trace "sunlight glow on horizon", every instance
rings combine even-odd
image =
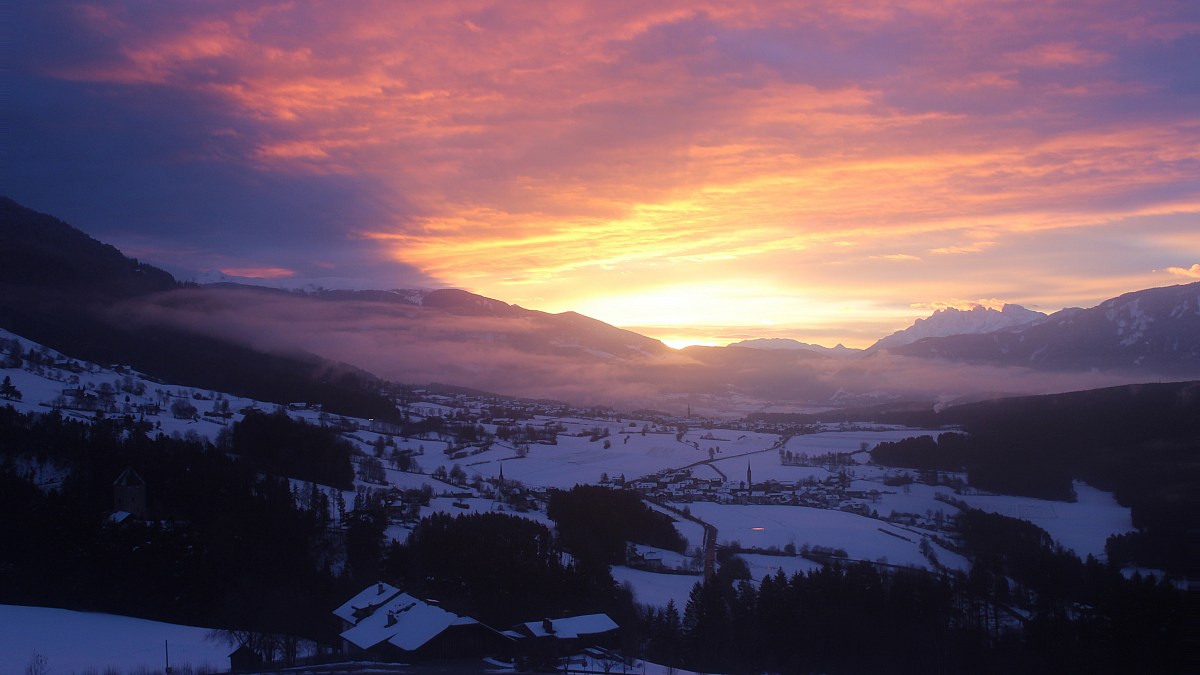
[[[619,326],[649,326],[669,344],[722,344],[757,336],[861,347],[944,305],[1017,303],[1042,311],[1092,304],[1130,290],[1191,280],[1200,275],[1200,124],[1190,77],[1200,17],[1180,5],[1133,5],[1115,0],[947,4],[886,0],[846,3],[583,2],[566,6],[440,2],[327,4],[265,0],[234,9],[208,4],[144,6],[119,0],[99,6],[46,2],[29,31],[51,31],[18,51],[20,119],[45,119],[38,102],[64,96],[41,140],[62,140],[56,155],[93,179],[73,201],[143,205],[115,210],[108,227],[147,250],[180,251],[170,262],[243,276],[372,279],[380,288],[452,286],[545,312],[576,311]],[[13,197],[48,189],[44,177],[66,175],[56,163],[17,177]],[[95,144],[96,116],[113,122],[109,145]],[[33,166],[41,155],[35,142],[13,165]],[[130,148],[127,161],[111,163],[112,147]]]

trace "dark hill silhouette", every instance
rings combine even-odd
[[[99,242],[73,227],[51,216],[25,208],[9,198],[0,196],[0,250],[5,251],[4,265],[0,267],[0,286],[8,293],[30,288],[42,295],[50,293],[71,294],[81,299],[125,298],[173,288],[178,285],[170,274],[160,269],[126,257],[113,246]]]
[[[395,407],[378,393],[379,381],[367,372],[305,353],[269,353],[176,327],[128,321],[112,308],[117,304],[183,288],[168,272],[123,256],[116,248],[99,242],[75,228],[51,216],[28,209],[7,198],[0,198],[0,250],[4,250],[4,264],[0,266],[0,326],[74,357],[100,363],[120,363],[177,384],[209,388],[280,403],[299,401],[319,403],[331,412],[381,418],[395,417]]]

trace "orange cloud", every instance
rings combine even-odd
[[[935,254],[948,255],[970,253],[980,253],[995,245],[995,242],[987,241],[980,241],[968,245],[941,247],[931,249],[930,252]]]
[[[380,253],[452,285],[507,299],[542,298],[555,309],[603,306],[611,322],[648,322],[644,303],[620,316],[622,299],[660,297],[667,283],[775,286],[780,300],[820,293],[846,294],[803,320],[825,322],[872,293],[904,312],[914,298],[1005,293],[1012,269],[996,252],[1029,234],[1084,230],[1139,215],[1200,212],[1194,174],[1200,125],[1162,112],[1124,118],[1129,92],[1163,97],[1163,78],[1124,75],[1121,49],[1166,42],[1197,28],[1169,10],[1103,1],[1090,8],[1052,3],[821,2],[805,3],[582,2],[541,5],[430,2],[278,3],[245,13],[203,6],[153,16],[89,6],[80,19],[119,46],[96,64],[62,66],[58,75],[93,82],[178,88],[219,102],[230,111],[241,156],[229,159],[270,175],[310,174],[361,180],[368,200],[404,204],[373,220],[343,224],[354,236],[376,243]],[[937,294],[936,282],[897,275],[884,286],[857,267],[870,260],[914,261],[919,250],[932,253],[921,265],[962,282]],[[951,265],[956,253],[994,271],[986,280]],[[1047,284],[1074,288],[1049,264],[1036,273]],[[705,301],[693,298],[692,323],[704,323]]]
[[[969,300],[953,299],[911,304],[913,308],[928,312],[951,308],[965,311],[980,307],[997,310],[1001,310],[1008,302],[994,298],[989,299]]]
[[[1168,268],[1168,272],[1178,277],[1191,278],[1200,278],[1200,264],[1193,264],[1190,268],[1170,267]]]

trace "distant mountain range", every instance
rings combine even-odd
[[[801,342],[796,340],[785,338],[760,338],[745,340],[730,344],[729,347],[738,347],[762,350],[804,350],[832,356],[851,356],[862,352],[863,350],[846,347],[840,343],[831,348],[820,345]]]
[[[927,318],[919,318],[909,327],[882,338],[866,349],[847,348],[841,343],[832,348],[785,338],[750,339],[734,343],[727,346],[766,350],[803,350],[831,356],[855,356],[883,349],[894,349],[931,337],[945,337],[968,334],[983,334],[1032,323],[1047,318],[1046,314],[1030,310],[1015,304],[1006,304],[1000,311],[979,305],[965,311],[954,308],[939,309]]]
[[[1069,308],[1041,319],[985,333],[921,339],[892,349],[893,353],[924,358],[941,358],[1003,366],[1018,366],[1046,370],[1081,371],[1111,371],[1183,377],[1200,374],[1200,282],[1127,293],[1089,309]]]
[[[1046,318],[1046,314],[1030,310],[1015,304],[1005,304],[1000,311],[982,306],[976,306],[968,310],[960,310],[956,308],[948,308],[937,310],[928,318],[916,320],[913,325],[881,339],[872,345],[868,350],[893,349],[932,337],[945,337],[968,334],[983,334],[1029,324]]]
[[[222,281],[209,284],[179,283],[162,270],[128,258],[61,221],[0,198],[0,240],[6,261],[0,268],[0,326],[60,350],[99,362],[124,363],[181,383],[231,391],[267,400],[339,400],[379,408],[377,377],[398,383],[442,383],[513,395],[558,399],[576,403],[662,405],[671,400],[689,404],[706,396],[724,400],[799,401],[828,406],[915,396],[942,400],[985,393],[1044,393],[1158,379],[1200,376],[1200,283],[1140,291],[1109,300],[1096,308],[1064,310],[1048,317],[1012,304],[1001,309],[943,310],[862,350],[814,345],[792,340],[751,340],[724,347],[669,348],[659,341],[570,311],[551,315],[460,290],[282,290]]]

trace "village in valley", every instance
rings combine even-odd
[[[338,416],[309,403],[271,404],[212,391],[161,383],[120,365],[102,366],[74,360],[6,332],[0,335],[6,406],[83,420],[122,419],[133,432],[220,442],[233,423],[255,414],[278,415],[335,432],[353,446],[353,485],[338,487],[292,476],[293,498],[311,508],[320,499],[332,533],[344,531],[347,515],[374,504],[387,513],[386,540],[403,544],[422,519],[435,514],[504,513],[554,527],[547,513],[548,495],[584,484],[636,491],[649,508],[668,517],[686,545],[674,550],[628,542],[623,560],[611,566],[612,576],[643,606],[684,608],[695,585],[735,555],[752,579],[809,572],[834,562],[864,562],[887,568],[917,568],[939,573],[970,571],[970,562],[959,550],[951,524],[958,510],[970,507],[1026,519],[1049,531],[1059,545],[1083,556],[1103,556],[1106,538],[1133,530],[1128,510],[1108,494],[1077,482],[1075,503],[988,494],[968,487],[961,473],[882,467],[870,459],[877,443],[942,432],[865,423],[778,424],[760,420],[716,420],[655,412],[623,413],[444,389],[399,387],[389,391],[401,415],[393,421]],[[310,645],[309,659],[341,657],[401,661],[447,654],[502,658],[498,663],[554,664],[567,657],[617,664],[617,624],[608,616],[535,617],[515,626],[489,626],[379,581],[331,611],[343,622],[340,645]],[[114,479],[113,521],[154,519],[144,496],[156,490],[130,468]],[[229,655],[233,667],[259,667],[276,654],[246,641]],[[46,491],[64,479],[64,470],[48,462],[20,465]]]

